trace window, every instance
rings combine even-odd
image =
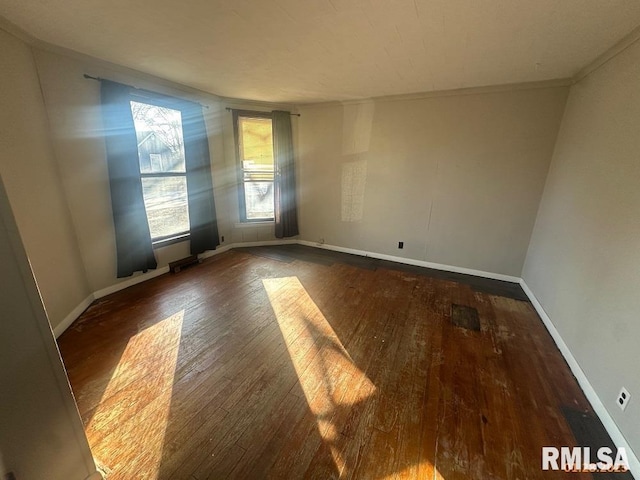
[[[239,165],[240,189],[239,193],[240,213],[240,220],[244,222],[269,221],[274,220],[274,163],[272,125],[271,113],[250,112],[236,114],[235,128]]]
[[[135,101],[130,102],[136,131],[140,171],[142,182],[144,202],[153,243],[156,244],[172,240],[185,238],[189,231],[189,221],[184,143],[181,111],[155,102],[151,103],[145,99],[145,102]]]

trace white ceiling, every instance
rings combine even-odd
[[[0,0],[0,14],[40,40],[223,96],[267,101],[300,103],[361,98],[570,77],[640,24],[640,2],[636,0],[185,0]]]

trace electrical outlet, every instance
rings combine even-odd
[[[404,242],[400,241],[399,243],[398,241],[398,249],[403,249],[404,247]]]
[[[224,243],[225,239],[224,241],[224,236],[221,236],[221,243]]]
[[[324,238],[320,238],[319,240],[319,244],[322,245],[325,243],[325,239]]]
[[[627,406],[631,396],[627,389],[624,387],[622,387],[619,394],[617,398],[617,403],[618,405],[621,409],[623,411],[625,410]]]

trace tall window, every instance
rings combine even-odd
[[[152,240],[155,243],[187,237],[189,230],[189,222],[184,143],[182,124],[182,115],[180,111],[158,103],[130,101],[137,138],[139,162],[143,190],[143,194]]]
[[[263,114],[257,112],[239,113],[235,116],[235,130],[239,163],[240,191],[240,219],[245,222],[270,221],[274,219],[274,163],[272,125],[271,113]]]

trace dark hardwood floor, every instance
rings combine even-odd
[[[454,277],[381,262],[370,265],[356,258],[330,257],[313,249],[306,251],[289,248],[229,251],[174,275],[165,275],[97,301],[59,338],[59,345],[95,458],[110,472],[108,479],[258,479],[265,478],[318,479],[341,478],[376,479],[519,479],[566,478],[566,472],[541,472],[541,446],[577,445],[566,411],[594,420],[593,411],[531,305],[514,295],[494,296],[509,286]],[[575,479],[591,478],[590,474],[570,474]]]

